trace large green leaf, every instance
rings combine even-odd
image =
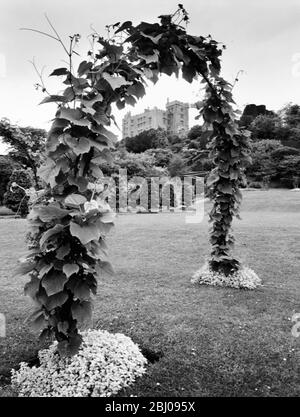
[[[87,281],[83,281],[82,279],[78,281],[74,287],[73,291],[75,300],[76,299],[78,299],[81,301],[86,301],[90,300],[90,289]]]
[[[40,240],[40,246],[42,250],[43,248],[43,247],[49,238],[60,233],[61,233],[64,228],[64,226],[60,224],[57,224],[52,228],[43,233]]]
[[[60,341],[57,346],[59,354],[63,357],[69,357],[73,356],[78,353],[80,346],[82,342],[82,337],[80,334],[76,333],[76,334],[69,335],[69,339],[67,340]]]
[[[87,178],[83,177],[78,177],[80,176],[75,177],[70,175],[68,178],[68,181],[70,185],[75,185],[77,186],[79,191],[81,192],[85,192],[87,190],[89,182]]]
[[[59,174],[60,168],[52,159],[48,158],[44,164],[38,170],[38,174],[46,183],[50,184],[51,187],[54,187],[56,183],[55,180],[56,176]]]
[[[68,87],[64,90],[63,95],[66,99],[66,102],[70,102],[74,100],[75,98],[75,93],[73,88],[72,87]]]
[[[73,236],[78,238],[84,246],[85,245],[93,240],[97,240],[100,238],[100,234],[99,229],[96,224],[86,224],[82,226],[72,221],[70,224],[70,232]]]
[[[30,282],[26,283],[26,284],[24,288],[24,293],[25,295],[29,295],[32,298],[34,298],[39,289],[40,284],[40,280],[36,277],[31,277],[31,278]]]
[[[100,125],[98,128],[98,133],[99,133],[104,136],[111,140],[114,144],[117,140],[117,136],[112,132],[106,129],[104,126]]]
[[[92,62],[82,61],[79,66],[77,71],[79,76],[81,77],[83,75],[89,72],[93,66],[93,64]]]
[[[68,299],[68,295],[65,291],[61,291],[63,292],[60,292],[48,297],[45,307],[50,311],[54,309],[63,305]]]
[[[68,280],[67,276],[63,273],[58,271],[53,271],[43,277],[42,281],[42,285],[45,289],[48,296],[51,296],[60,292],[63,291],[64,287],[65,284]]]
[[[72,275],[78,273],[79,269],[79,268],[78,264],[72,263],[74,264],[68,263],[63,266],[63,271],[64,273],[68,278]]]
[[[76,320],[79,327],[84,327],[90,324],[92,313],[92,309],[91,302],[87,301],[77,302],[79,301],[77,301],[72,304],[71,310],[73,318]]]
[[[50,222],[54,219],[60,219],[66,217],[69,213],[69,211],[56,206],[52,204],[50,204],[46,206],[38,206],[34,207],[34,211],[38,214],[38,216],[42,221],[46,223]]]
[[[212,171],[209,176],[207,180],[207,186],[209,187],[213,184],[218,181],[220,177],[219,178],[218,170],[216,169]]]
[[[101,103],[103,100],[103,95],[101,93],[97,92],[97,95],[90,99],[86,98],[87,99],[82,99],[82,103],[83,103],[85,107],[91,108],[96,103]]]
[[[111,264],[107,261],[99,261],[97,264],[96,269],[99,276],[101,276],[101,273],[104,272],[109,275],[114,275],[114,273],[115,273]]]
[[[115,31],[115,35],[116,34],[120,32],[128,29],[132,27],[132,22],[130,21],[126,21]]]
[[[36,332],[40,332],[43,329],[48,326],[48,323],[46,319],[43,311],[41,311],[38,315],[37,314],[33,320],[32,319],[31,326],[32,330]]]
[[[113,90],[115,90],[125,85],[129,85],[130,83],[122,76],[113,76],[109,74],[104,72],[103,74],[103,78],[109,83]]]
[[[218,190],[226,194],[232,194],[233,192],[232,185],[229,183],[226,183],[222,184],[218,184]]]
[[[46,264],[44,265],[43,265],[41,269],[39,271],[39,278],[41,278],[45,275],[53,268],[53,264]]]
[[[159,60],[159,52],[156,50],[152,51],[154,52],[153,54],[149,55],[138,54],[139,58],[143,59],[147,65],[151,63],[160,61]]]
[[[56,103],[60,102],[65,103],[67,100],[68,99],[64,96],[56,95],[52,95],[44,98],[40,103],[40,104],[51,103],[56,102]]]
[[[141,82],[138,82],[132,85],[127,89],[127,93],[133,95],[134,95],[138,98],[139,98],[143,97],[146,93],[144,86]]]
[[[65,203],[67,206],[76,207],[77,207],[87,202],[87,198],[80,194],[71,194],[65,199]]]
[[[25,275],[34,270],[36,266],[36,262],[34,259],[24,258],[26,259],[21,259],[20,258],[18,267],[15,270],[15,274],[18,275]]]
[[[66,321],[62,321],[64,322],[59,322],[57,325],[58,331],[66,335],[67,335],[69,328],[69,323]]]
[[[93,119],[99,124],[106,125],[110,125],[110,120],[106,114],[105,110],[103,109],[98,109],[93,116]]]
[[[56,257],[57,259],[62,260],[70,253],[71,249],[70,245],[68,242],[67,244],[60,246],[58,250],[56,252]]]
[[[69,74],[69,70],[66,68],[58,68],[54,70],[50,75],[51,76],[56,76],[67,75]]]
[[[142,32],[140,32],[142,36],[152,40],[151,41],[155,44],[158,44],[159,40],[162,38],[163,34],[164,33],[161,33],[155,36],[153,36],[146,34],[145,33],[141,31]]]
[[[76,155],[80,155],[89,152],[89,151],[91,147],[91,143],[89,139],[82,137],[78,139],[74,137],[70,136],[69,136],[65,138],[65,142],[73,151]]]
[[[84,118],[84,113],[79,109],[72,109],[64,107],[60,109],[60,118],[66,119],[79,126],[87,126],[91,123],[90,122],[89,120]]]

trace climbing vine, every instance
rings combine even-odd
[[[169,75],[182,73],[182,77],[190,83],[199,77],[206,86],[205,99],[197,107],[206,127],[211,130],[210,150],[215,166],[208,179],[209,194],[213,201],[213,207],[210,213],[212,224],[210,239],[212,245],[211,264],[212,269],[229,274],[239,268],[239,262],[229,254],[235,240],[230,232],[233,216],[237,215],[241,198],[239,187],[244,175],[244,168],[249,158],[247,135],[238,128],[236,113],[232,106],[232,86],[220,77],[220,58],[224,47],[209,37],[188,35],[182,24],[188,21],[188,14],[181,4],[173,15],[159,16],[160,23],[141,23],[135,27],[130,21],[108,26],[108,40],[94,33],[92,37],[92,48],[75,73],[73,62],[74,47],[79,39],[79,35],[70,36],[70,46],[66,47],[55,30],[52,37],[62,44],[69,58],[69,66],[55,69],[50,76],[61,77],[65,89],[61,95],[48,95],[42,103],[57,102],[57,111],[47,139],[47,160],[38,173],[48,186],[33,207],[28,219],[31,227],[30,240],[30,252],[21,266],[22,273],[30,273],[31,279],[26,285],[25,293],[31,296],[38,306],[32,317],[35,326],[42,336],[54,335],[59,342],[58,347],[61,354],[75,354],[82,341],[77,329],[89,323],[92,312],[92,296],[97,290],[97,276],[113,271],[107,259],[105,237],[113,225],[113,214],[103,205],[96,201],[93,190],[94,182],[102,177],[101,164],[111,161],[111,152],[117,137],[107,128],[115,122],[112,110],[113,102],[120,110],[129,104],[134,105],[145,93],[145,86],[148,79],[155,83],[161,73]]]

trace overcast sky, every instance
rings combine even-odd
[[[51,32],[44,17],[44,12],[48,15],[62,37],[66,39],[68,35],[79,33],[83,36],[79,50],[84,58],[88,47],[87,35],[91,33],[90,24],[101,34],[105,35],[105,25],[122,21],[131,20],[136,24],[142,20],[154,22],[160,14],[169,14],[176,10],[178,1],[165,0],[0,0],[0,117],[6,117],[22,125],[48,128],[55,111],[55,104],[38,105],[44,96],[33,88],[38,79],[29,61],[34,57],[39,68],[46,66],[44,72],[46,85],[52,93],[58,93],[59,87],[55,81],[46,79],[53,69],[62,65],[65,58],[63,50],[55,41],[32,32],[21,31],[22,26]],[[237,71],[244,70],[233,92],[238,105],[241,109],[246,103],[266,104],[267,108],[277,110],[289,101],[300,103],[300,0],[186,0],[182,3],[190,14],[188,32],[194,35],[212,35],[214,39],[227,45],[223,59],[223,76],[233,82]],[[163,76],[154,87],[149,87],[147,96],[133,108],[128,106],[132,113],[140,113],[146,106],[164,108],[167,98],[193,102],[199,99],[199,83],[195,82],[191,85],[182,80]],[[124,111],[115,114],[120,125]],[[0,154],[4,150],[0,144]],[[197,123],[191,120],[190,125]]]

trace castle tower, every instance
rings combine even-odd
[[[183,136],[188,133],[189,127],[189,104],[180,102],[176,100],[171,102],[167,100],[166,108],[167,118],[167,130],[169,134],[175,134],[173,135]]]

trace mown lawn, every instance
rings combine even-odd
[[[300,338],[293,338],[291,317],[296,312],[300,312],[300,193],[280,190],[243,192],[242,221],[236,221],[234,227],[237,240],[236,251],[242,260],[259,274],[265,284],[259,290],[251,291],[203,287],[195,287],[190,284],[190,276],[203,262],[209,252],[207,216],[201,224],[186,224],[184,214],[172,214],[119,215],[116,222],[116,227],[109,237],[110,254],[117,274],[113,277],[104,277],[99,283],[99,291],[95,302],[94,327],[124,333],[145,348],[158,352],[162,355],[159,361],[150,365],[147,374],[120,395],[155,396],[300,396]],[[26,231],[26,222],[22,220],[0,220],[0,311],[7,316],[7,338],[0,340],[0,384],[2,388],[0,395],[11,395],[8,386],[10,369],[23,360],[28,360],[34,356],[38,347],[35,336],[23,319],[31,312],[30,300],[23,296],[22,288],[27,278],[12,276],[16,260],[26,251],[23,238]]]

